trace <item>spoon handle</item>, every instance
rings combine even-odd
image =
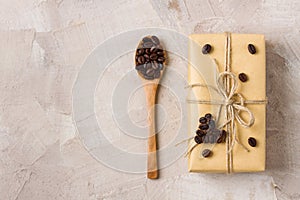
[[[145,90],[147,103],[148,117],[149,132],[148,143],[148,163],[147,161],[148,168],[147,177],[150,179],[156,179],[158,178],[157,155],[157,151],[156,153],[157,148],[156,144],[157,144],[156,138],[155,123],[155,99],[156,95],[157,85],[156,83],[149,83],[151,84],[146,84],[144,88]]]

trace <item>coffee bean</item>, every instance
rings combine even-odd
[[[145,65],[145,69],[148,69],[146,70],[151,69],[152,69],[152,67],[151,63],[146,63]]]
[[[144,53],[144,49],[142,48],[137,50],[137,55],[142,55]]]
[[[216,135],[220,135],[222,133],[221,130],[215,128],[213,129],[212,130],[212,134]]]
[[[156,53],[158,50],[154,45],[152,48],[151,46],[150,52],[152,53]]]
[[[151,76],[144,75],[143,77],[148,80],[153,80],[154,78],[155,77]]]
[[[162,51],[158,51],[157,54],[159,56],[163,56],[164,54],[164,52]]]
[[[160,43],[159,39],[155,36],[152,36],[151,38],[153,43],[157,45],[161,44]]]
[[[197,136],[196,137],[195,135],[194,140],[197,144],[201,144],[203,141],[201,137]]]
[[[224,130],[222,130],[222,133],[218,136],[217,137],[217,143],[221,143],[226,141],[226,131]]]
[[[148,69],[147,68],[146,75],[149,76],[153,76],[155,72],[156,71],[152,68]]]
[[[137,60],[138,62],[138,64],[144,64],[145,62],[145,58],[143,56],[139,56]]]
[[[219,143],[222,143],[223,139],[221,135],[217,136],[217,141],[215,142]]]
[[[163,57],[159,57],[157,60],[158,62],[163,63],[165,60],[165,58]]]
[[[197,135],[201,137],[204,136],[205,136],[206,132],[205,132],[202,130],[198,129],[196,132]]]
[[[214,137],[214,143],[217,143],[217,141],[219,137],[218,135],[213,135]]]
[[[154,44],[151,42],[145,42],[144,44],[143,42],[143,47],[146,48],[151,48]]]
[[[200,124],[199,127],[199,129],[204,130],[206,130],[210,127],[206,124]]]
[[[210,144],[215,143],[215,139],[214,135],[208,135],[209,144],[210,143],[212,143]]]
[[[204,137],[203,135],[203,142],[205,143],[209,143],[209,138],[206,134]]]
[[[145,43],[148,42],[152,42],[152,41],[149,37],[145,37],[141,40]]]
[[[255,54],[256,53],[256,49],[254,45],[252,44],[248,44],[248,50],[251,54]]]
[[[215,129],[215,121],[214,120],[210,120],[208,124],[210,128],[211,129]]]
[[[160,45],[156,45],[156,47],[160,53],[161,52],[163,51],[163,47]]]
[[[207,123],[207,119],[205,117],[201,117],[199,120],[200,123],[203,124]]]
[[[144,55],[145,61],[149,62],[150,60],[150,59],[149,55],[145,54]]]
[[[157,62],[152,62],[152,68],[156,70],[156,68],[157,70],[159,66],[158,66]]]
[[[248,79],[247,75],[244,73],[240,73],[239,76],[238,76],[241,82],[246,82]]]
[[[226,139],[227,132],[224,130],[222,130],[222,136]]]
[[[159,63],[158,62],[158,66],[160,70],[163,70],[163,64]]]
[[[154,77],[155,78],[159,78],[160,76],[160,71],[159,70],[155,70]]]
[[[205,119],[206,117],[209,121],[212,117],[213,116],[209,113],[208,113],[206,114],[205,115]]]
[[[139,70],[136,71],[139,71],[137,72],[143,75],[144,77],[145,73],[145,70],[143,69]]]
[[[151,52],[150,53],[150,48],[146,48],[145,51],[145,53],[149,55]]]
[[[163,64],[159,63],[158,64],[155,60],[152,65],[153,69],[162,70],[163,68]]]
[[[157,59],[157,55],[154,53],[153,52],[150,56],[151,61],[152,60],[156,60]]]
[[[134,68],[137,70],[141,70],[145,67],[142,65],[138,65]]]
[[[208,54],[211,50],[212,48],[210,44],[205,44],[202,49],[202,53],[204,54]]]
[[[206,133],[210,135],[214,134],[213,133],[211,129],[209,128],[210,129],[206,130]]]
[[[251,147],[255,147],[257,143],[255,138],[251,137],[248,138],[248,143]]]
[[[211,150],[207,149],[204,149],[202,152],[202,156],[204,157],[208,157],[212,154]]]

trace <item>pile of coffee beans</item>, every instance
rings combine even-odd
[[[162,69],[163,71],[163,66],[166,59],[164,50],[163,49],[158,38],[155,36],[148,36],[143,38],[141,43],[136,51],[136,58],[135,56],[136,65],[135,69],[137,70],[142,77],[148,80],[152,80],[160,77],[161,71]]]
[[[226,132],[225,130],[221,130],[216,128],[215,123],[215,121],[210,113],[207,113],[204,117],[200,117],[199,121],[200,123],[198,130],[196,130],[196,134],[197,134],[194,138],[194,139],[197,144],[206,143],[221,143],[225,142],[227,133]]]

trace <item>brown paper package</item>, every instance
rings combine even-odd
[[[265,41],[263,35],[255,34],[235,34],[231,33],[231,70],[237,77],[239,73],[245,73],[248,77],[248,81],[244,82],[238,81],[238,87],[237,92],[242,94],[245,99],[254,100],[266,100],[266,92]],[[265,142],[266,124],[266,104],[251,104],[246,105],[254,115],[255,119],[254,125],[249,128],[245,128],[236,123],[238,139],[251,151],[246,151],[240,145],[236,144],[233,149],[232,154],[232,172],[253,172],[265,170],[265,159],[266,155],[265,150],[266,146]],[[211,53],[204,55],[216,60],[219,73],[224,71],[226,36],[224,32],[223,34],[198,34],[190,35],[189,40],[189,60],[193,65],[189,64],[188,71],[188,84],[201,83],[205,84],[204,79],[193,66],[203,67],[201,61],[197,57],[202,54],[201,49],[205,44],[210,44],[212,47]],[[204,144],[200,144],[192,150],[188,158],[188,170],[191,172],[215,172],[226,173],[228,169],[226,157],[226,143],[220,143],[213,146],[213,155],[207,158],[203,158],[201,154]],[[211,105],[196,104],[196,109],[188,104],[188,132],[189,136],[195,136],[195,132],[198,127],[198,118],[211,111]],[[195,89],[191,89],[197,99],[202,99],[209,100],[208,90],[202,89]],[[254,147],[249,146],[248,141],[248,137],[255,137],[258,146]],[[256,48],[256,54],[250,54],[248,50],[248,44],[253,44]],[[195,144],[194,140],[190,140],[189,147]]]

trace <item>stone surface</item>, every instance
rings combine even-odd
[[[299,130],[300,64],[300,2],[296,0],[275,1],[271,0],[257,0],[251,1],[229,0],[209,1],[149,0],[134,1],[128,0],[115,1],[71,0],[0,0],[0,68],[1,72],[0,89],[0,199],[16,200],[55,199],[213,199],[300,199],[300,160]],[[265,173],[228,175],[222,174],[187,174],[186,158],[181,158],[169,166],[161,170],[161,177],[157,180],[147,180],[146,174],[130,174],[111,169],[96,161],[87,151],[76,133],[76,127],[72,118],[72,89],[81,66],[85,59],[94,48],[113,35],[126,31],[145,27],[160,27],[174,30],[184,34],[228,31],[240,33],[258,33],[265,34],[267,47],[267,94],[269,101],[267,109],[267,169]],[[107,137],[115,144],[126,150],[136,152],[145,152],[146,140],[134,140],[118,131],[109,117],[109,100],[98,92],[111,92],[112,80],[116,80],[131,68],[132,54],[115,61],[103,77],[107,87],[97,87],[95,108],[99,121],[108,120],[103,128],[112,131]],[[160,135],[159,145],[164,146],[176,131],[181,114],[174,94],[162,86],[159,92],[158,101],[172,117],[167,126]],[[142,112],[146,105],[141,91],[130,98],[129,112],[131,119],[141,125],[145,125],[147,116]],[[187,64],[175,55],[170,55],[170,67],[185,78]],[[116,66],[124,66],[123,71],[116,71]]]

